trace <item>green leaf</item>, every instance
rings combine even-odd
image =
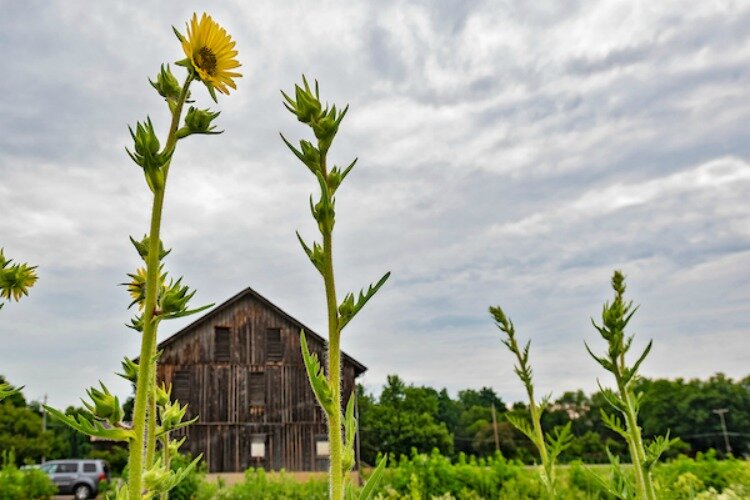
[[[508,414],[506,414],[506,419],[517,429],[525,435],[536,445],[538,446],[538,443],[536,441],[536,437],[529,423],[523,418],[519,416]]]
[[[572,422],[568,421],[564,427],[556,426],[552,434],[547,434],[546,439],[549,446],[548,454],[552,463],[554,463],[559,455],[572,444],[573,439],[573,435],[571,431],[571,426]]]
[[[342,330],[377,292],[390,277],[390,272],[387,272],[373,287],[372,283],[364,293],[364,289],[360,290],[359,295],[356,302],[355,302],[353,293],[347,294],[339,307],[339,331]]]
[[[23,388],[23,386],[15,388],[9,384],[3,382],[0,386],[0,401],[15,394],[19,393]]]
[[[369,500],[375,492],[379,482],[381,481],[387,461],[387,454],[380,458],[380,460],[376,468],[360,492],[359,500]]]
[[[646,347],[641,355],[631,368],[626,369],[624,376],[624,381],[626,385],[630,382],[637,373],[638,369],[649,353],[651,349],[653,344],[653,340],[651,340]]]
[[[319,360],[317,354],[310,354],[303,329],[300,334],[300,339],[303,358],[310,383],[314,393],[319,403],[326,413],[330,415],[335,411],[341,410],[334,408],[331,388],[328,381],[324,374]]]
[[[628,440],[630,437],[626,430],[624,428],[619,418],[615,414],[609,415],[604,409],[600,409],[600,413],[602,421],[606,427],[607,427],[618,434],[626,440]]]
[[[135,438],[133,430],[120,427],[105,428],[101,422],[88,417],[83,414],[79,414],[74,416],[68,415],[46,405],[43,405],[47,412],[70,427],[86,435],[117,441],[128,441]]]
[[[357,424],[354,413],[354,409],[356,394],[352,392],[347,403],[344,419],[345,438],[342,462],[342,475],[346,476],[353,470],[355,463],[355,459],[354,448],[356,436]]]

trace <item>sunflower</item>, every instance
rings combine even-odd
[[[228,95],[229,91],[227,87],[236,88],[233,78],[242,77],[241,73],[230,71],[241,65],[235,58],[238,53],[234,48],[236,43],[231,40],[231,36],[208,15],[204,12],[199,21],[196,13],[187,25],[187,37],[178,36],[181,40],[184,52],[199,77],[208,87],[211,93],[214,87],[221,92]]]

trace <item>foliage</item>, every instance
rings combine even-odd
[[[367,463],[374,463],[378,452],[396,456],[411,453],[412,448],[422,452],[429,452],[434,448],[445,454],[452,453],[452,438],[445,424],[437,421],[435,416],[438,412],[439,402],[436,391],[426,388],[407,385],[396,375],[389,376],[377,403],[360,388],[359,396],[363,460]]]
[[[315,138],[315,143],[301,139],[299,149],[293,145],[282,135],[282,140],[292,152],[316,178],[320,188],[320,199],[316,203],[310,196],[310,209],[322,238],[322,245],[316,242],[310,247],[297,232],[297,237],[305,253],[324,280],[328,320],[327,371],[323,370],[317,355],[309,353],[303,331],[301,335],[302,354],[311,386],[321,407],[327,416],[330,457],[329,481],[331,499],[338,500],[354,495],[350,477],[354,464],[354,443],[357,425],[354,415],[354,394],[348,396],[345,414],[342,419],[341,371],[340,348],[341,332],[383,285],[391,274],[387,273],[376,282],[356,294],[352,292],[346,294],[339,305],[337,298],[333,258],[333,230],[335,223],[335,194],[356,163],[356,158],[345,169],[328,163],[328,153],[342,121],[348,110],[348,106],[337,109],[336,105],[325,105],[320,101],[318,82],[312,89],[304,75],[302,85],[295,85],[294,99],[282,91],[285,107],[300,121],[310,128]],[[364,487],[359,498],[369,498],[372,488]],[[372,479],[376,484],[378,476]]]
[[[712,489],[721,492],[728,488],[735,490],[743,488],[750,493],[750,467],[746,461],[732,458],[719,460],[714,450],[704,453],[698,453],[694,460],[683,455],[665,464],[660,465],[655,471],[655,476],[659,493],[659,498],[678,498],[679,494],[686,493],[691,489],[695,492]]]
[[[22,394],[18,392],[13,396],[0,402],[0,450],[15,450],[15,458],[17,464],[28,462],[37,462],[51,450],[54,438],[51,432],[43,432],[41,415],[31,407],[27,406]]]
[[[413,452],[411,456],[402,455],[399,459],[392,459],[390,466],[384,473],[383,482],[384,498],[399,498],[410,494],[412,498],[418,494],[420,498],[428,499],[434,496],[449,494],[459,498],[466,498],[469,492],[479,498],[494,498],[503,488],[506,482],[526,472],[520,464],[506,460],[501,454],[486,458],[478,459],[460,454],[455,463],[435,450],[429,454]]]
[[[2,456],[2,467],[0,467],[0,500],[26,500],[45,499],[49,498],[57,492],[57,488],[43,471],[36,469],[19,470],[16,466],[16,459],[12,451],[3,451]]]
[[[226,487],[221,483],[203,483],[200,487],[196,496],[196,500],[242,500],[250,498],[262,500],[328,500],[328,486],[326,481],[321,479],[311,479],[305,482],[301,482],[287,475],[283,472],[270,476],[264,470],[251,468],[245,472],[244,481],[231,487]]]

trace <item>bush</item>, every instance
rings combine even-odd
[[[196,467],[174,488],[169,493],[169,500],[191,500],[197,496],[201,482],[204,482],[206,469],[205,462],[200,461]],[[192,462],[193,458],[191,454],[180,454],[172,457],[170,461],[170,468],[174,471],[187,466]]]
[[[698,453],[694,460],[683,455],[670,462],[659,465],[655,471],[655,478],[659,486],[661,496],[668,499],[691,498],[692,494],[712,490],[721,493],[728,489],[733,490],[735,494],[741,491],[750,491],[750,467],[746,461],[733,458],[718,460],[714,449],[704,453]]]
[[[211,499],[224,500],[243,500],[249,498],[261,500],[326,500],[328,496],[328,484],[326,478],[312,479],[305,482],[300,482],[282,472],[270,478],[264,470],[251,468],[246,471],[244,481],[229,488],[224,487],[223,483],[211,484],[204,483],[199,486],[196,496],[197,500],[207,500]]]
[[[411,458],[404,456],[385,471],[381,484],[388,495],[400,495],[428,499],[445,495],[450,495],[458,499],[487,498],[494,498],[506,483],[525,472],[524,467],[518,463],[507,461],[499,452],[495,457],[478,459],[460,454],[456,464],[435,450],[430,455],[414,453]],[[391,496],[385,498],[399,498]]]
[[[37,469],[19,470],[15,464],[15,458],[13,452],[3,452],[3,463],[0,469],[0,500],[28,500],[45,499],[49,498],[57,492],[57,488],[43,471]]]

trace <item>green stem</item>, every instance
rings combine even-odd
[[[157,324],[154,320],[160,273],[160,229],[167,175],[170,161],[164,167],[164,186],[155,190],[152,208],[146,275],[146,295],[144,303],[144,316],[142,338],[133,420],[134,438],[130,444],[129,467],[129,498],[133,499],[142,498],[142,478],[144,462],[144,448],[146,452],[146,464],[152,464],[155,445],[155,410],[147,412],[149,394],[153,400],[156,364],[155,360]],[[186,99],[189,87],[194,77],[190,72],[185,82],[173,114],[168,136],[164,150],[169,151],[176,143],[176,133],[183,105]],[[148,435],[146,428],[148,416]]]
[[[329,423],[330,468],[329,474],[330,480],[330,499],[335,500],[343,499],[342,441],[341,404],[341,385],[340,336],[338,308],[335,285],[333,262],[332,237],[332,227],[326,227],[321,230],[323,238],[324,261],[325,263],[323,276],[326,293],[329,331],[328,356],[328,373],[333,403],[332,412],[328,417]],[[324,179],[328,181],[325,155],[321,155],[321,168]]]
[[[166,470],[169,471],[171,464],[171,459],[169,447],[169,433],[165,433],[161,439],[162,443],[163,457],[163,464]],[[161,494],[161,500],[168,500],[169,494],[170,492],[166,491]]]
[[[655,493],[649,472],[644,468],[645,458],[645,453],[641,433],[637,421],[637,416],[631,392],[620,383],[621,398],[626,402],[626,409],[625,416],[627,424],[627,432],[630,434],[629,445],[632,463],[634,470],[639,492],[639,497],[649,500],[656,500]]]

